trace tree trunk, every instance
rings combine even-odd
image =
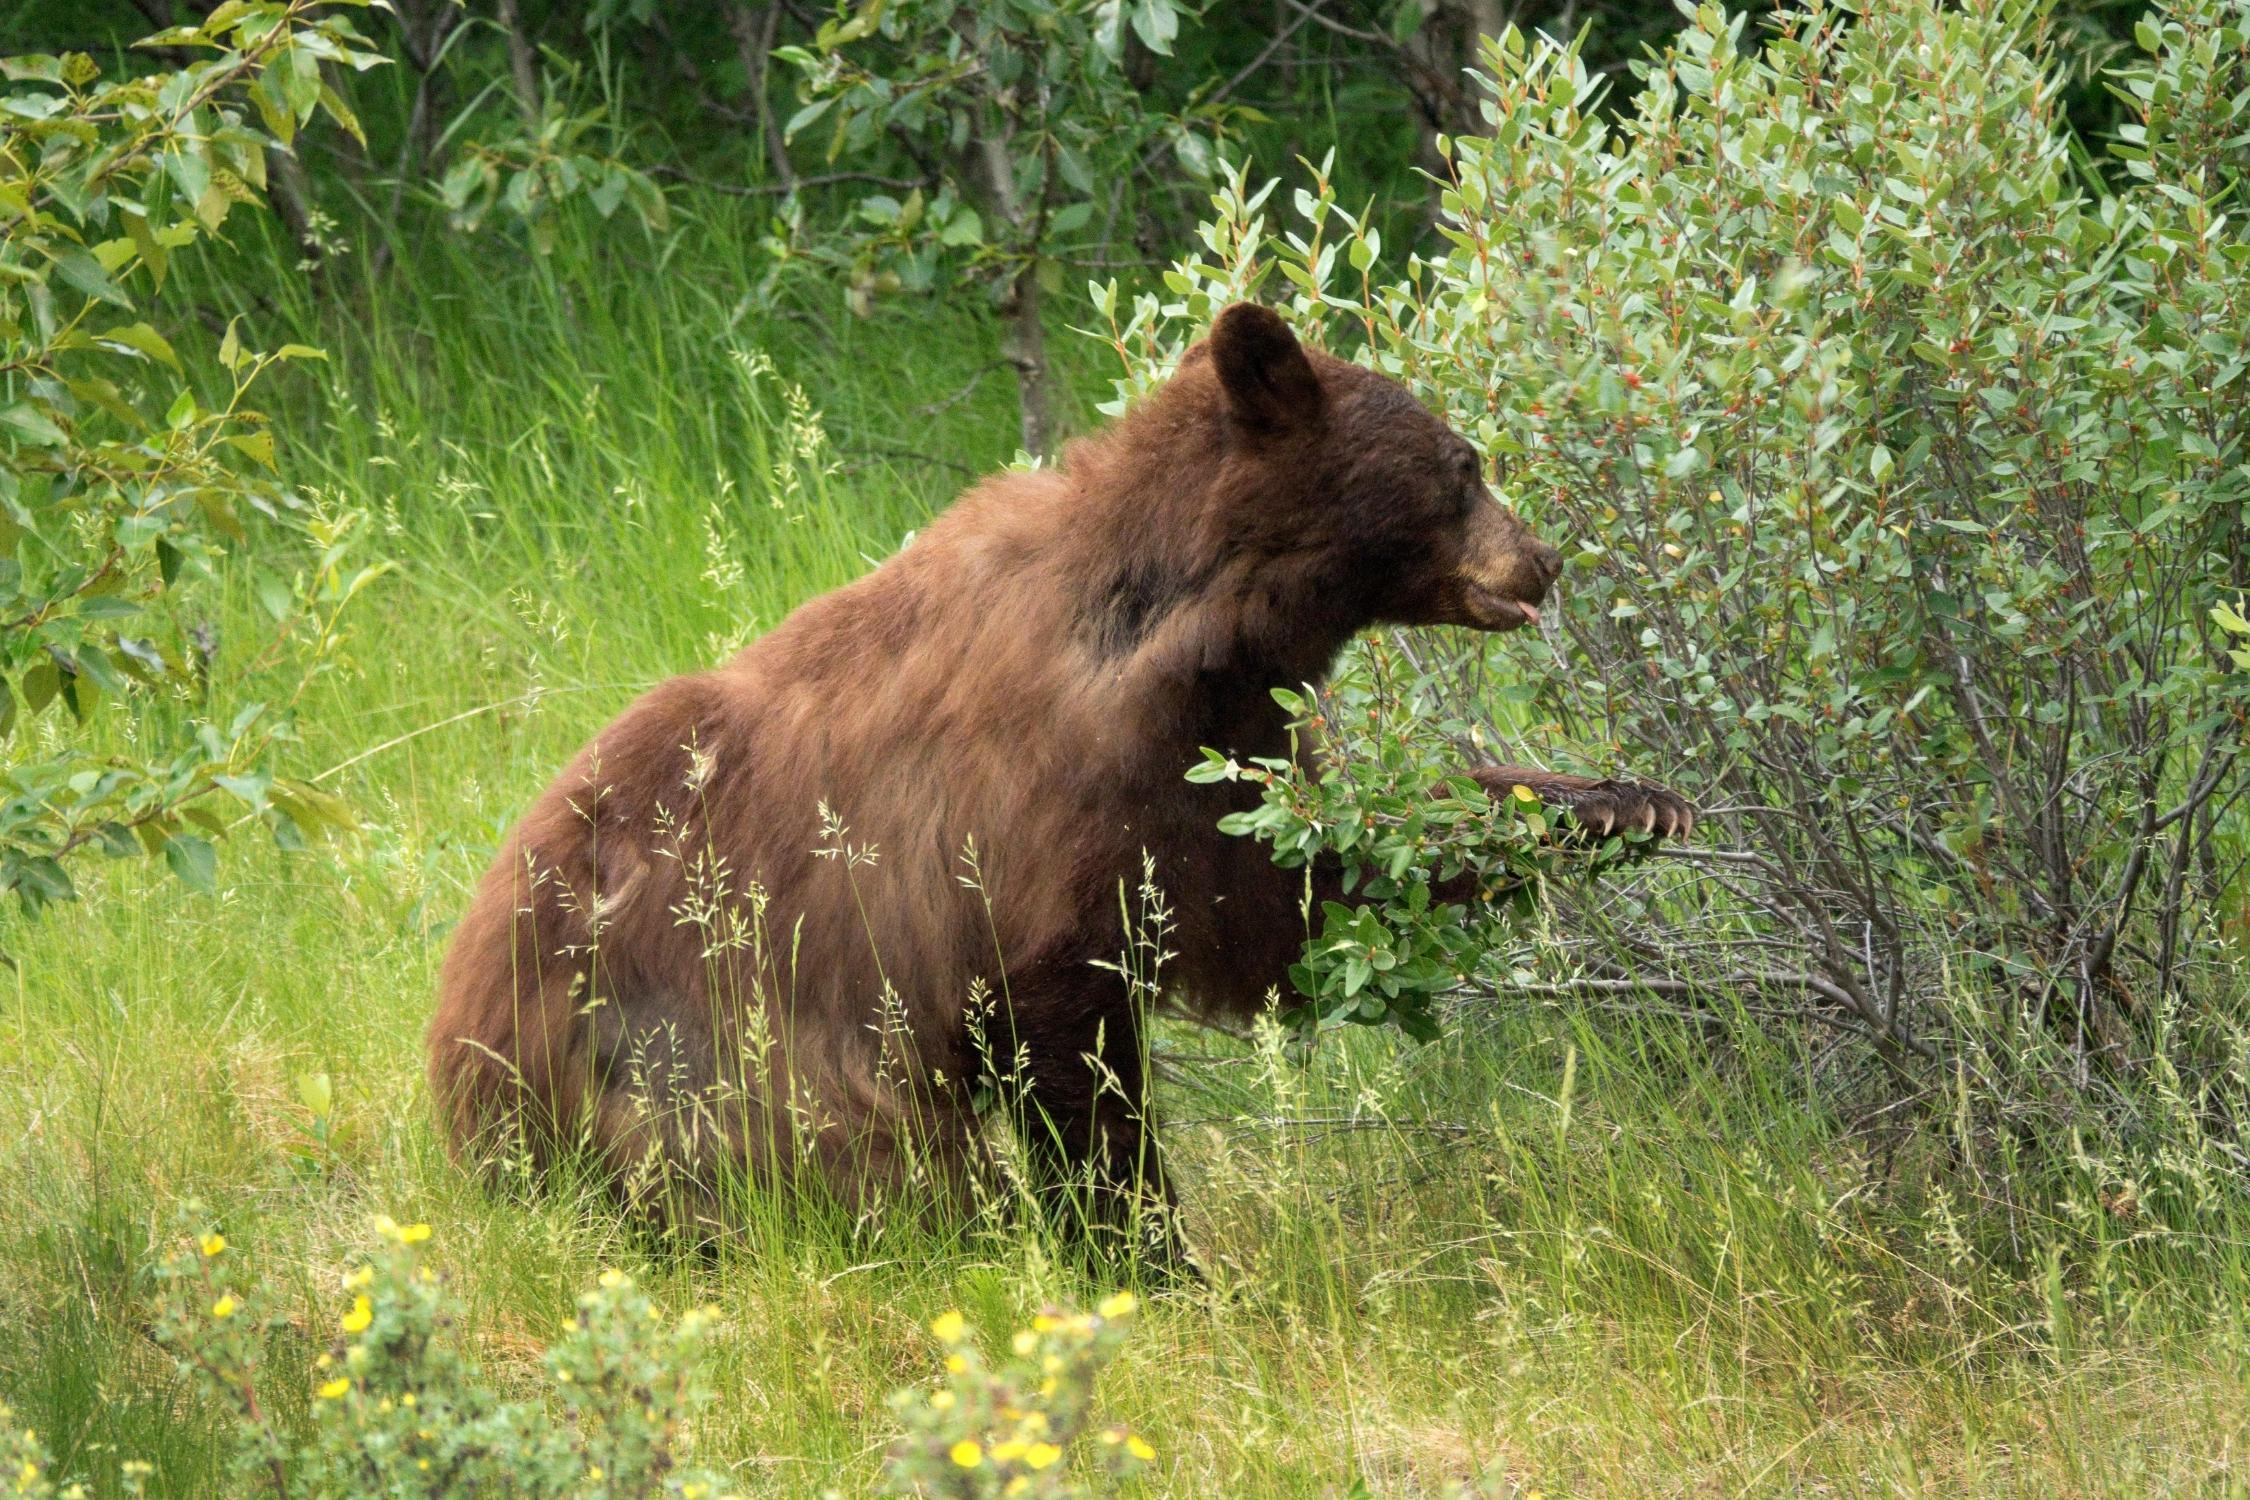
[[[788,191],[796,190],[797,180],[784,136],[769,102],[768,71],[782,8],[776,0],[755,7],[744,0],[735,0],[730,11],[730,26],[747,79],[748,94],[776,183]]]
[[[1015,371],[1018,383],[1022,447],[1029,453],[1042,458],[1051,456],[1054,439],[1051,375],[1047,362],[1041,313],[1042,299],[1036,260],[1019,270],[1003,301],[1002,312],[1007,324],[1001,343],[1002,356]]]
[[[1018,378],[1020,427],[1023,449],[1039,458],[1050,457],[1055,437],[1051,373],[1046,359],[1038,255],[1045,219],[1044,207],[1029,212],[1018,194],[1007,136],[994,132],[990,113],[999,106],[990,102],[980,113],[979,129],[971,147],[984,182],[992,217],[1007,227],[1009,242],[1024,258],[1003,295],[1000,308],[1005,322],[1000,352]]]
[[[536,130],[540,116],[540,96],[536,53],[521,23],[517,0],[497,0],[498,21],[505,36],[512,78],[520,113],[527,130]]]
[[[425,0],[396,0],[394,12],[399,26],[404,60],[416,73],[416,82],[385,218],[380,227],[383,233],[369,257],[373,272],[380,275],[395,252],[407,191],[426,174],[436,140],[445,80],[439,70],[453,34],[465,17],[461,8],[437,0],[434,13],[426,7]]]
[[[1421,130],[1416,164],[1440,183],[1448,177],[1447,166],[1435,147],[1438,134],[1457,136],[1482,132],[1481,93],[1464,75],[1479,63],[1483,36],[1500,34],[1510,22],[1512,7],[1495,0],[1419,0],[1424,20],[1402,50],[1407,88],[1415,98]],[[1441,218],[1442,189],[1433,188],[1424,206],[1427,218],[1434,224]]]

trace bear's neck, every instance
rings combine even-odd
[[[1352,636],[1373,622],[1351,607],[1338,589],[1295,591],[1255,576],[1237,587],[1215,586],[1208,594],[1181,606],[1163,640],[1141,658],[1148,676],[1140,686],[1161,705],[1149,722],[1169,726],[1189,756],[1206,746],[1240,757],[1287,754],[1289,713],[1272,697],[1272,689],[1323,685]]]

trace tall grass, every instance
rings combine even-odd
[[[867,1494],[891,1427],[883,1396],[937,1368],[928,1316],[953,1306],[990,1331],[1089,1290],[1030,1232],[998,1219],[963,1238],[767,1215],[706,1257],[669,1255],[618,1220],[591,1184],[521,1199],[482,1191],[446,1163],[421,1085],[419,1039],[447,926],[507,821],[583,739],[645,683],[698,665],[888,553],[971,473],[1006,460],[1014,429],[1005,380],[970,387],[986,342],[965,313],[929,308],[856,324],[812,290],[762,302],[754,222],[714,200],[660,244],[568,237],[551,260],[431,234],[377,278],[346,258],[319,285],[259,267],[261,246],[174,294],[266,344],[297,338],[329,349],[336,395],[306,383],[274,403],[290,476],[332,504],[368,509],[401,569],[358,616],[350,663],[308,702],[299,773],[326,773],[365,813],[360,838],[298,854],[233,844],[214,895],[190,895],[132,867],[86,872],[86,903],[5,942],[23,961],[0,994],[0,1392],[79,1470],[146,1456],[169,1494],[218,1493],[221,1430],[144,1335],[135,1277],[182,1198],[200,1198],[304,1319],[272,1360],[310,1373],[337,1275],[374,1211],[428,1220],[488,1360],[521,1364],[599,1264],[629,1264],[670,1303],[717,1301],[728,1320],[698,1449],[758,1495]],[[2218,1156],[2179,1157],[2180,1207],[2158,1214],[2103,1166],[2028,1181],[2011,1218],[1966,1195],[1961,1159],[1998,1148],[1957,1128],[1939,1091],[1917,1112],[1844,1119],[1810,1082],[1823,1057],[1727,1019],[1527,1002],[1499,1006],[1428,1049],[1369,1035],[1336,1040],[1302,1067],[1272,1034],[1243,1040],[1169,1028],[1160,1039],[1170,1140],[1212,1289],[1152,1305],[1101,1398],[1158,1446],[1150,1495],[1418,1496],[1481,1474],[1494,1494],[2243,1494],[2250,1417],[2250,1222]],[[316,1120],[298,1080],[326,1073],[337,1102]]]

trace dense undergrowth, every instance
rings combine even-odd
[[[505,822],[582,737],[644,683],[709,660],[733,640],[885,556],[961,479],[1008,457],[1008,392],[985,386],[938,414],[916,411],[970,381],[977,362],[944,318],[867,325],[737,310],[745,269],[723,204],[709,204],[654,253],[589,241],[496,275],[473,251],[438,246],[374,288],[275,281],[267,316],[329,348],[346,397],[292,390],[284,468],[328,495],[377,513],[400,568],[370,598],[308,724],[303,764],[365,809],[361,836],[296,854],[237,846],[210,895],[153,883],[136,866],[88,867],[87,898],[29,945],[0,1016],[0,1389],[72,1472],[147,1459],[159,1493],[212,1493],[228,1429],[146,1335],[143,1269],[166,1250],[171,1203],[199,1197],[304,1336],[273,1351],[301,1368],[283,1422],[309,1423],[319,1338],[373,1213],[431,1221],[467,1336],[502,1380],[520,1378],[597,1267],[628,1265],[662,1306],[718,1308],[695,1453],[749,1493],[864,1492],[895,1429],[884,1398],[935,1373],[943,1352],[921,1325],[950,1306],[995,1335],[1088,1290],[1004,1221],[940,1241],[911,1226],[825,1226],[774,1212],[707,1260],[663,1256],[586,1194],[494,1199],[448,1166],[429,1122],[417,1047],[446,925]],[[2039,1201],[2003,1216],[1962,1188],[1979,1143],[1937,1087],[1910,1109],[1853,1119],[1814,1086],[1821,1039],[1779,1040],[1748,1018],[1548,999],[1494,1005],[1426,1048],[1375,1035],[1331,1039],[1301,1068],[1282,1041],[1167,1033],[1165,1103],[1212,1292],[1154,1303],[1103,1382],[1102,1401],[1158,1452],[1139,1493],[1416,1495],[1477,1475],[1530,1492],[2228,1493],[2245,1423],[2250,1225],[2233,1182],[2204,1182],[2193,1234],[2149,1224],[2129,1182],[2048,1178]],[[177,292],[226,306],[215,280]]]
[[[756,215],[738,200],[682,192],[663,234],[566,222],[545,258],[415,227],[380,274],[360,244],[309,280],[259,234],[173,278],[168,313],[325,348],[326,377],[287,371],[268,394],[283,476],[329,506],[367,511],[374,545],[400,565],[355,604],[338,667],[312,686],[291,768],[360,809],[359,834],[293,852],[238,838],[207,894],[160,882],[135,863],[82,865],[83,903],[50,916],[0,989],[0,1396],[68,1474],[111,1490],[125,1460],[148,1462],[150,1493],[224,1493],[240,1430],[156,1335],[150,1272],[178,1250],[175,1205],[197,1199],[258,1289],[275,1432],[312,1442],[340,1298],[379,1214],[437,1226],[422,1255],[446,1280],[452,1327],[501,1401],[551,1401],[545,1352],[603,1267],[621,1267],[669,1318],[711,1309],[687,1452],[743,1494],[870,1493],[904,1425],[891,1394],[943,1381],[951,1334],[996,1349],[1048,1307],[1101,1297],[1005,1212],[964,1226],[849,1221],[765,1204],[709,1255],[674,1255],[621,1223],[592,1184],[524,1200],[485,1193],[444,1159],[421,1083],[419,1040],[447,927],[507,822],[580,741],[643,686],[705,662],[884,557],[967,480],[1013,456],[1014,394],[988,370],[979,315],[924,308],[849,320],[820,285],[766,287]],[[1537,961],[1567,938],[1547,911],[1524,935],[1530,984],[1457,1013],[1439,1041],[1332,1034],[1305,1061],[1278,1027],[1240,1038],[1169,1027],[1159,1037],[1169,1138],[1210,1289],[1148,1300],[1099,1383],[1099,1407],[1155,1455],[1116,1485],[1146,1495],[1697,1494],[2242,1494],[2250,1414],[2250,1210],[2220,1128],[2158,1070],[2124,1099],[2130,1158],[2082,1141],[1996,1138],[1967,1072],[1929,1068],[1895,1097],[1836,1089],[1835,1036],[1772,1023],[1757,1000],[1687,1009],[1644,995],[1549,993]],[[1081,424],[1118,369],[1099,342],[1057,336]],[[219,650],[250,634],[256,588],[237,571],[212,598]],[[1933,979],[1965,1011],[1994,1003],[1966,968]],[[1092,1450],[1069,1461],[1090,1484],[1108,1471]]]

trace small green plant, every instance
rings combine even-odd
[[[335,1113],[335,1088],[329,1073],[321,1072],[302,1075],[296,1079],[297,1096],[307,1116],[296,1124],[297,1135],[287,1146],[294,1164],[307,1173],[316,1176],[327,1172],[334,1162],[337,1151],[349,1141],[352,1132],[350,1122],[338,1119]]]
[[[492,1493],[608,1500],[661,1495],[716,1500],[727,1492],[718,1476],[681,1465],[679,1451],[686,1423],[709,1396],[698,1370],[699,1348],[714,1319],[707,1309],[668,1319],[631,1277],[615,1269],[603,1271],[542,1357],[543,1390],[522,1398],[503,1396],[453,1334],[455,1316],[444,1276],[423,1258],[430,1227],[376,1219],[377,1251],[342,1277],[334,1341],[314,1360],[311,1433],[303,1435],[276,1417],[274,1351],[286,1347],[292,1325],[237,1269],[237,1254],[222,1233],[202,1229],[156,1267],[156,1334],[186,1376],[234,1420],[236,1477],[245,1492],[342,1497],[369,1494],[434,1497]]]
[[[606,222],[625,206],[649,232],[662,231],[670,220],[662,188],[622,156],[623,133],[604,108],[572,110],[561,98],[548,94],[518,130],[499,131],[467,144],[438,183],[438,194],[455,229],[473,234],[497,211],[523,225],[535,250],[544,256],[554,250],[558,207],[582,199]]]
[[[1069,1474],[1071,1445],[1090,1437],[1099,1470],[1116,1480],[1133,1476],[1155,1459],[1154,1449],[1142,1438],[1121,1425],[1094,1426],[1091,1410],[1097,1376],[1123,1345],[1138,1305],[1133,1293],[1121,1291],[1100,1302],[1093,1314],[1049,1310],[1011,1336],[1008,1359],[988,1364],[959,1311],[947,1311],[930,1328],[945,1349],[945,1377],[935,1390],[902,1389],[890,1401],[906,1430],[892,1447],[886,1473],[891,1495],[1060,1500],[1090,1493]]]
[[[0,1401],[0,1489],[19,1500],[84,1500],[92,1493],[83,1482],[57,1480],[53,1457],[35,1430],[18,1426],[13,1409]],[[127,1462],[119,1466],[119,1491],[130,1498],[145,1495],[152,1468],[146,1462]]]

